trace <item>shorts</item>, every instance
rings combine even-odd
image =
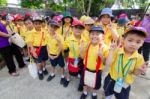
[[[122,93],[118,93],[114,92],[115,79],[114,81],[111,77],[109,73],[108,75],[105,79],[104,82],[104,86],[103,86],[105,94],[105,96],[109,96],[114,94],[116,98],[117,99],[129,99],[129,94],[131,87],[132,86],[130,86],[125,89],[124,87],[121,92]]]
[[[43,46],[41,49],[40,53],[38,57],[39,58],[37,58],[34,60],[38,63],[42,63],[40,62],[48,60],[48,54],[46,46]]]
[[[101,85],[101,79],[102,71],[98,71],[96,82],[95,88],[93,89],[97,90],[100,89]],[[82,70],[82,72],[80,80],[80,85],[82,86],[86,86],[84,83],[84,70]],[[93,71],[92,70],[92,72],[93,72]]]
[[[52,60],[51,58],[50,60],[52,67],[56,67],[58,65],[62,68],[64,68],[65,65],[63,55],[62,57],[62,52],[57,58]]]

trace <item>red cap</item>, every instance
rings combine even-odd
[[[73,21],[72,26],[82,26],[84,29],[84,24],[76,18],[73,18]]]
[[[23,20],[24,18],[22,15],[18,14],[15,16],[15,21],[19,20]]]

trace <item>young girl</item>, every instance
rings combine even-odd
[[[48,74],[48,72],[45,67],[46,63],[44,62],[48,59],[48,55],[46,47],[47,41],[47,37],[46,32],[48,31],[43,31],[41,26],[42,20],[42,18],[38,16],[37,16],[33,18],[33,22],[35,29],[33,32],[34,33],[28,34],[28,37],[26,41],[29,47],[30,47],[30,51],[32,55],[35,59],[37,63],[38,67],[38,75],[40,80],[43,80],[44,77],[43,74],[46,75]]]
[[[131,27],[133,28],[129,28],[125,33],[123,37],[123,43],[121,48],[117,48],[117,43],[115,42],[112,43],[108,57],[106,61],[106,65],[110,67],[109,73],[104,82],[104,88],[106,99],[111,99],[112,95],[115,95],[116,99],[129,99],[129,94],[131,89],[131,85],[134,81],[134,75],[139,75],[137,74],[145,73],[146,69],[148,65],[148,62],[144,62],[143,56],[138,53],[137,50],[141,47],[144,42],[144,40],[147,36],[147,34],[143,28],[139,27]]]
[[[105,58],[107,57],[108,52],[108,48],[103,42],[103,36],[104,32],[102,28],[99,26],[93,26],[90,31],[90,43],[89,43],[87,48],[86,49],[81,51],[81,55],[84,60],[84,68],[81,78],[80,83],[84,86],[84,90],[80,98],[81,99],[86,99],[88,94],[88,92],[87,94],[88,88],[92,88],[92,93],[93,91],[92,98],[93,99],[97,99],[97,91],[101,86],[101,76],[103,68],[103,63],[105,62]]]
[[[61,77],[60,84],[63,84],[65,79],[64,74],[64,67],[65,65],[64,60],[62,54],[63,46],[63,42],[64,42],[63,38],[60,34],[56,33],[57,29],[59,28],[59,24],[58,22],[54,20],[50,20],[48,24],[49,33],[48,36],[49,40],[48,38],[47,45],[48,45],[47,47],[48,53],[52,67],[52,71],[47,80],[47,81],[51,81],[55,76],[55,68],[58,64],[60,66],[61,70]]]
[[[81,44],[86,43],[86,42],[85,38],[81,37],[82,31],[83,33],[84,25],[78,20],[74,20],[73,22],[73,26],[72,31],[73,29],[73,35],[69,37],[66,39],[64,49],[68,49],[67,48],[69,49],[68,64],[68,69],[69,73],[64,83],[64,87],[67,87],[70,81],[71,76],[76,76],[78,75],[79,67],[78,68],[79,57]]]
[[[112,11],[110,8],[104,8],[101,13],[99,17],[100,19],[100,24],[103,28],[104,30],[104,41],[107,46],[110,46],[111,45],[111,41],[113,40],[117,40],[118,38],[118,34],[116,30],[116,27],[112,24],[111,19],[112,16],[113,18]]]

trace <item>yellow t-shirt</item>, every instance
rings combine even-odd
[[[41,41],[42,39],[42,43],[41,46],[46,46],[48,37],[47,34],[47,32],[45,31],[39,31],[33,30],[32,33],[28,34],[28,38],[27,36],[26,41],[28,43],[32,43],[32,45],[37,47],[40,46]],[[43,40],[42,37],[42,32],[43,34]]]
[[[70,48],[69,49],[69,58],[78,58],[80,54],[80,49],[82,43],[85,48],[87,44],[87,43],[84,37],[83,39],[82,36],[80,41],[79,41],[73,36],[75,35],[71,35],[71,36],[67,38],[64,44],[64,49]]]
[[[68,26],[68,27],[64,25],[62,30],[62,27],[61,27],[58,29],[57,29],[56,33],[58,33],[63,36],[64,40],[65,40],[73,34],[72,29],[72,28]],[[63,33],[62,31],[63,29]]]
[[[33,33],[35,30],[33,28],[32,30],[28,31],[30,30],[26,31],[25,40],[26,43],[28,39],[28,37],[31,37],[29,35]]]
[[[14,30],[14,31],[18,33],[24,38],[25,38],[27,29],[26,28],[24,25],[22,26],[17,25]]]
[[[113,61],[110,67],[110,72],[109,70],[110,75],[113,80],[117,80],[118,78],[119,77],[123,77],[122,73],[122,69],[120,66],[119,76],[118,74],[118,63],[120,55],[121,54],[123,54],[123,67],[127,64],[130,59],[133,59],[131,66],[127,75],[125,78],[125,82],[128,84],[132,84],[134,82],[134,78],[135,79],[133,74],[131,73],[135,71],[134,70],[138,69],[144,62],[143,56],[138,53],[137,51],[135,52],[129,57],[126,55],[123,48],[119,48],[121,49],[116,49],[113,54]],[[128,65],[125,69],[125,72],[127,72],[127,70],[129,66]]]
[[[48,34],[47,44],[48,50],[48,52],[49,54],[58,55],[60,52],[58,45],[58,42],[57,41],[52,35]],[[60,40],[63,46],[64,41],[62,36],[59,34],[57,34],[57,35]]]
[[[91,70],[95,71],[96,70],[98,55],[98,53],[100,46],[98,43],[96,46],[94,46],[91,44],[89,48],[87,62],[87,67],[90,71]],[[105,44],[103,47],[103,52],[102,53],[105,59],[108,55],[108,48]],[[104,66],[103,62],[104,63],[103,61],[99,69],[99,70],[103,70]],[[85,58],[84,60],[84,65],[85,63]]]
[[[88,43],[90,40],[89,32],[85,29],[81,35],[82,38],[86,38],[85,39]]]

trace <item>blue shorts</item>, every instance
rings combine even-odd
[[[57,58],[53,60],[51,58],[50,60],[52,67],[56,67],[58,65],[62,68],[65,66],[64,59],[62,55],[62,52]]]
[[[41,49],[40,53],[38,57],[38,58],[35,59],[37,63],[41,63],[42,61],[46,61],[48,58],[48,54],[46,46],[43,46]]]
[[[114,92],[114,90],[115,80],[112,79],[109,73],[108,76],[105,78],[104,82],[104,86],[103,87],[105,92],[105,96],[109,96],[114,94],[116,98],[117,99],[129,99],[129,94],[131,87],[132,86],[130,86],[125,89],[124,87],[121,92],[122,93],[118,93]]]

